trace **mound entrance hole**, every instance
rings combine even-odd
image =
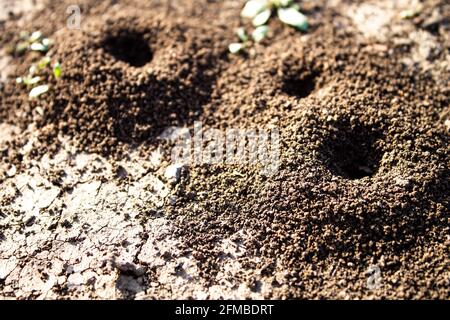
[[[153,57],[153,53],[150,47],[149,42],[144,36],[144,34],[138,32],[127,30],[122,30],[117,33],[112,35],[108,35],[103,41],[102,45],[105,50],[118,60],[123,61],[134,67],[141,67],[150,62]]]
[[[359,125],[351,128],[343,127],[337,133],[333,133],[325,139],[321,147],[321,155],[328,169],[335,175],[351,180],[355,180],[374,175],[378,170],[383,153],[379,146],[381,136],[380,132],[369,127]]]
[[[316,74],[312,73],[307,73],[307,74],[292,76],[286,76],[283,80],[282,90],[285,94],[299,98],[304,98],[308,96],[315,90],[316,86]]]

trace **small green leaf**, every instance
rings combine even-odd
[[[21,31],[19,36],[21,36],[19,37],[23,40],[28,40],[30,36],[29,32],[25,31]]]
[[[241,12],[241,17],[246,18],[253,18],[258,14],[270,6],[270,4],[268,0],[250,0],[248,1],[247,1],[244,7]]]
[[[258,27],[266,24],[268,21],[271,15],[271,10],[269,9],[267,9],[261,12],[253,18],[252,22],[255,27]]]
[[[48,38],[44,38],[42,41],[42,44],[47,47],[51,46],[54,42],[53,40]]]
[[[15,52],[18,53],[22,53],[26,51],[29,47],[29,43],[27,42],[20,42],[16,45]]]
[[[264,25],[265,26],[260,26],[255,29],[252,33],[252,37],[255,42],[259,42],[263,40],[266,36],[268,32],[269,28],[268,27]]]
[[[37,42],[35,42],[31,44],[30,47],[31,50],[34,51],[46,52],[48,50],[48,46],[45,46],[44,44]]]
[[[23,78],[23,83],[28,86],[34,85],[38,83],[41,79],[42,78],[38,76],[34,77],[26,76],[28,77]]]
[[[55,78],[57,79],[61,76],[62,72],[61,64],[58,62],[53,65],[53,73]]]
[[[245,47],[243,43],[231,43],[228,48],[230,53],[234,54],[238,53]]]
[[[49,90],[49,86],[47,85],[41,85],[34,88],[30,91],[29,96],[30,98],[34,98],[38,97],[43,94],[47,92]]]
[[[38,70],[36,66],[36,65],[33,64],[29,69],[29,75],[34,75]]]
[[[46,56],[47,57],[42,58],[38,63],[37,65],[40,70],[43,70],[51,61],[50,57]]]
[[[279,0],[281,8],[282,7],[286,7],[290,6],[293,2],[293,0]]]
[[[240,40],[244,42],[248,41],[248,37],[244,28],[242,27],[237,29],[236,28],[236,33]]]
[[[302,31],[306,31],[308,28],[308,21],[306,17],[306,16],[299,12],[296,8],[291,7],[286,9],[282,8],[278,9],[278,16],[282,22],[296,28],[297,29]]]
[[[42,37],[42,33],[40,31],[36,31],[32,33],[29,39],[30,42],[34,42],[39,41]]]

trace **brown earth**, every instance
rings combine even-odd
[[[450,6],[444,1],[424,1],[421,12],[412,20],[400,20],[399,13],[413,2],[305,1],[299,2],[312,27],[304,34],[271,20],[269,36],[242,55],[229,55],[227,45],[237,40],[233,30],[244,23],[239,17],[241,1],[177,1],[127,1],[84,1],[81,31],[65,29],[65,9],[71,2],[50,1],[28,15],[12,15],[2,22],[0,44],[7,50],[18,42],[18,30],[41,30],[56,42],[49,53],[63,63],[63,76],[57,80],[45,75],[53,90],[38,100],[30,101],[27,91],[13,81],[42,56],[29,53],[10,57],[11,71],[0,90],[0,122],[14,126],[18,133],[4,142],[0,178],[4,191],[1,200],[3,254],[0,258],[0,296],[21,298],[108,297],[88,281],[107,282],[102,275],[110,275],[123,298],[174,298],[449,298],[450,118]],[[275,176],[262,176],[258,165],[191,165],[182,169],[180,181],[166,181],[168,189],[161,204],[145,200],[127,214],[119,205],[99,207],[133,186],[137,189],[122,200],[139,198],[141,177],[149,173],[162,177],[172,145],[159,139],[168,126],[191,126],[200,120],[204,128],[279,128],[281,137],[281,164]],[[96,247],[112,267],[89,267],[97,276],[85,277],[82,269],[78,287],[70,286],[71,271],[55,272],[55,283],[45,290],[17,280],[34,258],[46,250],[43,260],[54,264],[58,250],[55,238],[85,224],[95,212],[108,221],[108,215],[121,216],[128,222],[124,238],[113,248]],[[48,213],[57,220],[47,239],[32,252],[19,255],[8,247],[17,233],[25,233],[24,243],[33,241],[35,232],[26,231],[28,220],[14,230],[12,217],[29,216],[22,205],[14,205],[24,193],[17,183],[18,176],[31,175],[35,167],[48,183],[47,189],[60,188],[55,198],[62,202],[38,209],[38,214]],[[80,184],[69,179],[74,160],[57,158],[71,145],[70,158],[80,154],[97,155],[112,167],[105,172],[90,163],[78,174],[111,186],[81,218],[76,215],[61,219],[70,206],[63,203]],[[157,151],[164,160],[145,166],[137,177],[128,166],[134,159],[151,159]],[[143,259],[143,248],[151,249],[175,240],[178,247]],[[140,249],[120,263],[108,256],[110,249],[120,256],[130,243]],[[375,267],[381,271],[381,283],[376,289],[366,287]],[[171,227],[167,233],[155,235],[159,220]],[[85,238],[104,237],[94,230],[78,231]],[[41,274],[52,274],[54,267],[42,267]],[[183,290],[174,289],[179,278],[183,278]],[[170,277],[162,270],[168,266],[175,269]],[[154,266],[155,259],[164,259],[161,265]],[[68,239],[73,247],[84,246]],[[142,188],[155,188],[152,182]],[[64,268],[72,264],[68,258]]]

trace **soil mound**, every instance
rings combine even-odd
[[[49,53],[60,61],[64,61],[63,77],[57,81],[46,75],[52,86],[52,90],[42,98],[30,101],[25,90],[9,85],[6,89],[2,110],[5,119],[25,126],[34,123],[40,128],[45,128],[45,134],[41,138],[43,144],[57,142],[56,135],[61,134],[71,136],[80,149],[109,155],[120,153],[123,145],[132,145],[151,142],[162,130],[171,125],[180,126],[191,122],[198,117],[204,104],[209,100],[216,75],[220,69],[216,62],[225,49],[208,48],[209,43],[222,43],[211,29],[206,34],[204,29],[190,25],[185,21],[170,21],[154,15],[126,16],[122,15],[88,19],[86,28],[81,31],[63,30],[55,35],[55,48]],[[16,105],[16,112],[11,113],[12,105]],[[35,110],[40,110],[40,114],[36,114]]]

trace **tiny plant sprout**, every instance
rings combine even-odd
[[[28,40],[30,36],[30,34],[26,31],[22,30],[24,31],[21,31],[19,35],[20,37],[20,39],[24,40]]]
[[[36,98],[49,91],[49,86],[47,85],[41,85],[32,89],[29,94],[29,97],[33,99],[34,98]]]
[[[230,53],[234,54],[238,53],[244,49],[245,45],[242,43],[231,43],[228,48],[230,52]]]
[[[17,44],[15,48],[15,52],[20,54],[28,50],[36,51],[41,52],[47,52],[49,48],[53,42],[51,39],[46,38],[42,39],[42,32],[38,31],[33,32],[30,36],[27,32],[23,31],[20,34],[21,41]]]
[[[51,46],[53,44],[53,40],[51,39],[45,38],[42,40],[42,44],[47,47]]]
[[[50,57],[47,56],[43,58],[38,62],[38,67],[41,71],[42,70],[49,64],[51,60]]]
[[[295,28],[300,31],[306,31],[309,25],[306,16],[301,13],[299,5],[292,0],[247,0],[241,12],[241,17],[249,19],[252,19],[252,23],[255,28],[251,34],[252,41],[256,43],[265,38],[268,32],[268,27],[267,25],[274,12],[277,12],[278,18],[284,23]],[[233,43],[229,47],[230,52],[239,52],[247,44],[248,38],[244,31],[241,27],[237,33],[239,38],[244,44]]]
[[[248,41],[248,37],[246,32],[244,28],[242,27],[241,27],[236,30],[236,34],[242,42],[244,42]]]
[[[29,73],[30,75],[34,75],[38,70],[36,66],[36,65],[33,64],[29,69]]]
[[[42,36],[42,33],[40,31],[37,31],[33,32],[29,38],[30,43],[31,42],[35,42],[40,40]]]
[[[246,18],[252,19],[253,18],[261,12],[270,6],[270,1],[266,0],[251,0],[247,1],[244,7],[241,12],[241,17]]]
[[[25,85],[32,88],[29,93],[30,99],[36,98],[45,93],[49,90],[49,85],[45,84],[36,86],[44,77],[42,71],[48,67],[51,62],[51,56],[47,55],[43,57],[36,63],[31,65],[27,75],[23,77],[16,78],[16,83]],[[54,42],[50,39],[46,38],[42,38],[42,34],[39,30],[29,35],[23,31],[20,36],[23,41],[16,46],[16,51],[17,53],[20,44],[25,48],[22,50],[29,50],[43,52],[47,52],[50,46]],[[60,62],[55,62],[52,67],[52,71],[55,79],[61,78],[62,71]]]
[[[29,47],[29,43],[27,42],[20,42],[16,45],[15,50],[15,52],[20,54],[21,53],[25,52]]]
[[[289,8],[279,8],[277,12],[279,18],[282,22],[295,28],[302,31],[306,31],[308,28],[308,21],[306,17],[306,16],[299,12],[296,8],[291,7]]]
[[[48,47],[43,44],[38,42],[35,42],[31,44],[30,47],[31,50],[34,51],[46,52],[48,49]]]
[[[23,83],[28,86],[32,86],[38,83],[39,81],[40,83],[41,78],[38,76],[34,77],[26,77],[23,79]]]
[[[270,9],[266,9],[255,16],[252,21],[253,25],[253,26],[258,27],[266,24],[268,21],[271,15],[271,11]]]
[[[265,26],[260,26],[255,29],[252,33],[252,37],[255,42],[259,42],[263,40],[266,36],[268,32],[268,27],[264,25]]]
[[[61,76],[62,72],[61,65],[59,62],[56,62],[53,66],[53,73],[55,78],[57,79]]]

